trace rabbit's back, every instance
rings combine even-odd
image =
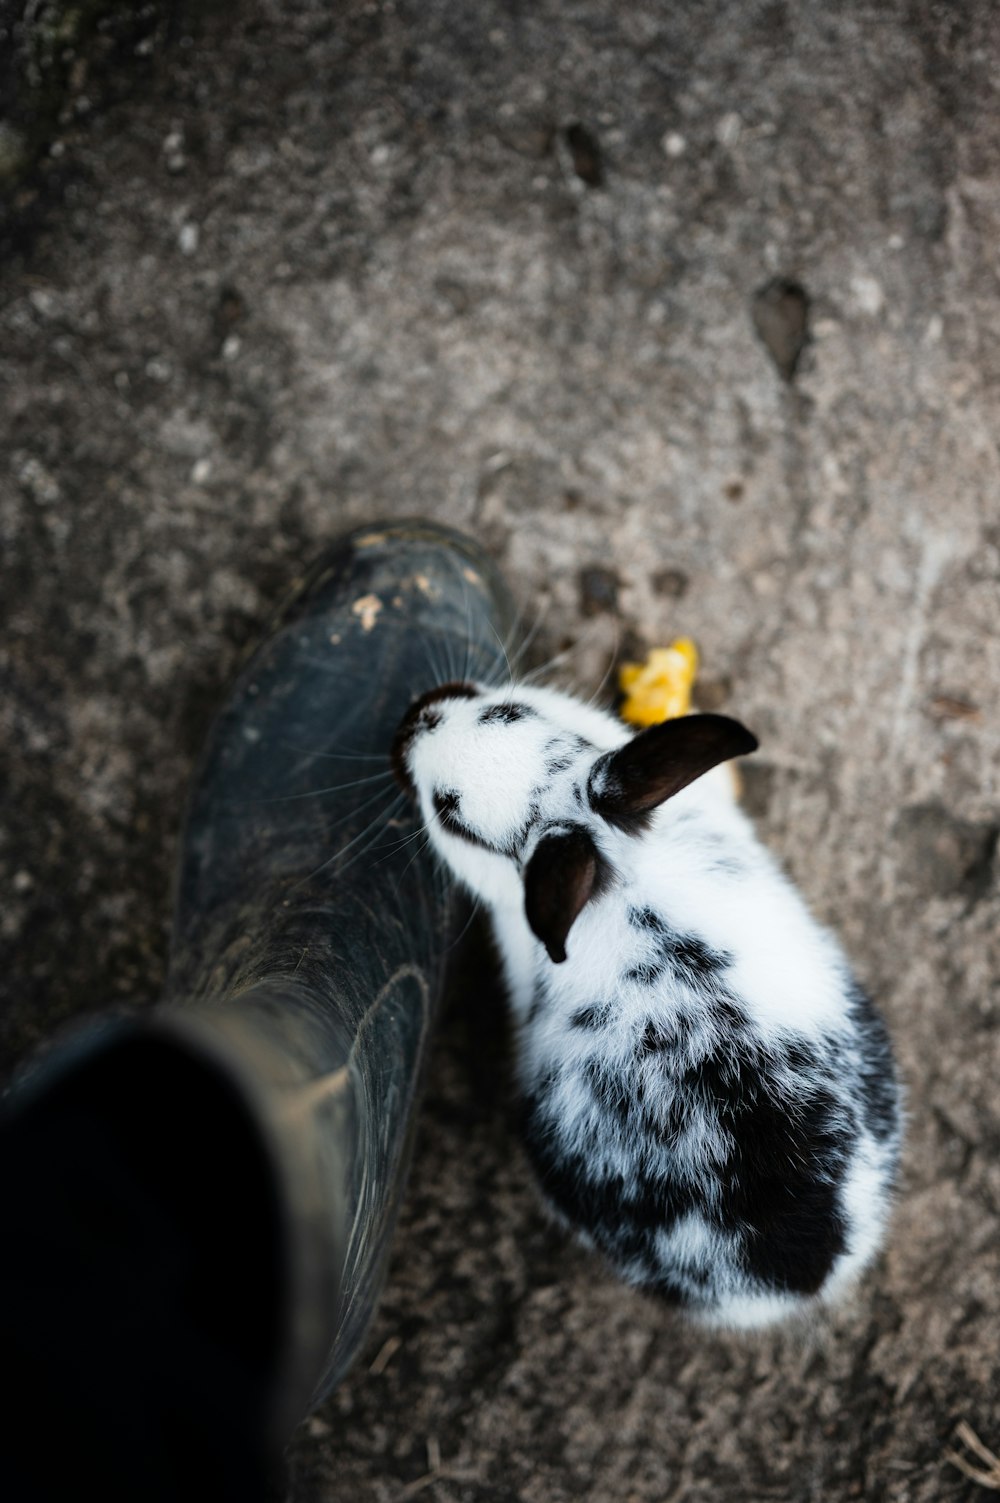
[[[877,1012],[822,929],[811,962],[818,974],[802,976],[801,1028],[733,985],[744,974],[764,985],[759,955],[752,966],[695,930],[676,927],[658,907],[638,904],[633,891],[624,919],[638,939],[601,995],[569,1004],[579,983],[565,967],[541,971],[520,1038],[525,1138],[544,1191],[553,1207],[630,1280],[711,1319],[742,1326],[761,1323],[835,1290],[869,1260],[880,1242],[897,1157],[900,1125],[899,1095],[888,1038]],[[797,896],[775,875],[777,916],[788,902],[801,914]],[[596,975],[600,913],[594,913],[591,939]],[[810,988],[824,994],[818,1017],[809,1005]]]

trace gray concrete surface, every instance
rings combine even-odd
[[[959,1420],[1000,1452],[1000,711],[1000,13],[990,0],[666,2],[246,0],[237,8],[191,8],[122,55],[94,54],[73,72],[37,174],[17,189],[0,306],[3,816],[0,1046],[9,1066],[70,1015],[155,996],[163,969],[174,839],[196,748],[242,648],[320,541],[351,520],[423,511],[478,533],[496,551],[548,651],[574,644],[563,675],[591,693],[619,641],[691,633],[703,648],[706,701],[743,716],[764,743],[746,792],[767,839],[848,946],[888,1015],[908,1085],[911,1128],[889,1251],[848,1308],[814,1329],[749,1340],[702,1335],[615,1284],[545,1223],[514,1140],[500,1004],[482,1002],[482,952],[467,957],[439,1046],[386,1295],[357,1372],[294,1440],[293,1503],[429,1498],[443,1503],[864,1498],[924,1503],[989,1496],[946,1459]],[[761,318],[759,290],[775,277],[799,284],[789,324]],[[807,306],[810,337],[790,380],[781,347]],[[594,566],[615,572],[615,592],[580,580]]]

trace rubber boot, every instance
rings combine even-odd
[[[108,1503],[272,1498],[281,1486],[280,1454],[295,1423],[330,1391],[356,1354],[377,1297],[406,1166],[415,1107],[449,941],[453,896],[388,768],[392,734],[413,696],[448,678],[500,679],[512,616],[506,591],[484,554],[459,534],[419,522],[355,530],[322,557],[242,673],[214,727],[194,786],[182,846],[166,1004],[141,1017],[108,1017],[52,1048],[14,1086],[0,1128],[0,1353],[16,1394],[0,1427],[0,1495],[13,1500],[68,1499],[83,1489]]]

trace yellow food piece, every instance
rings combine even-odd
[[[619,671],[619,686],[625,697],[620,713],[622,719],[632,724],[644,727],[687,714],[691,707],[691,690],[697,674],[699,660],[696,647],[690,639],[680,638],[665,648],[656,648],[651,651],[643,664],[625,663]]]

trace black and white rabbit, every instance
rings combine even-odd
[[[515,1014],[526,1142],[546,1197],[586,1244],[601,1251],[623,1277],[719,1325],[756,1327],[837,1295],[877,1252],[886,1222],[901,1133],[900,1095],[886,1031],[833,938],[813,919],[734,801],[728,759],[755,750],[755,738],[733,719],[695,714],[632,735],[616,718],[553,689],[452,683],[425,693],[403,718],[392,753],[398,779],[417,802],[439,858],[490,910]]]

